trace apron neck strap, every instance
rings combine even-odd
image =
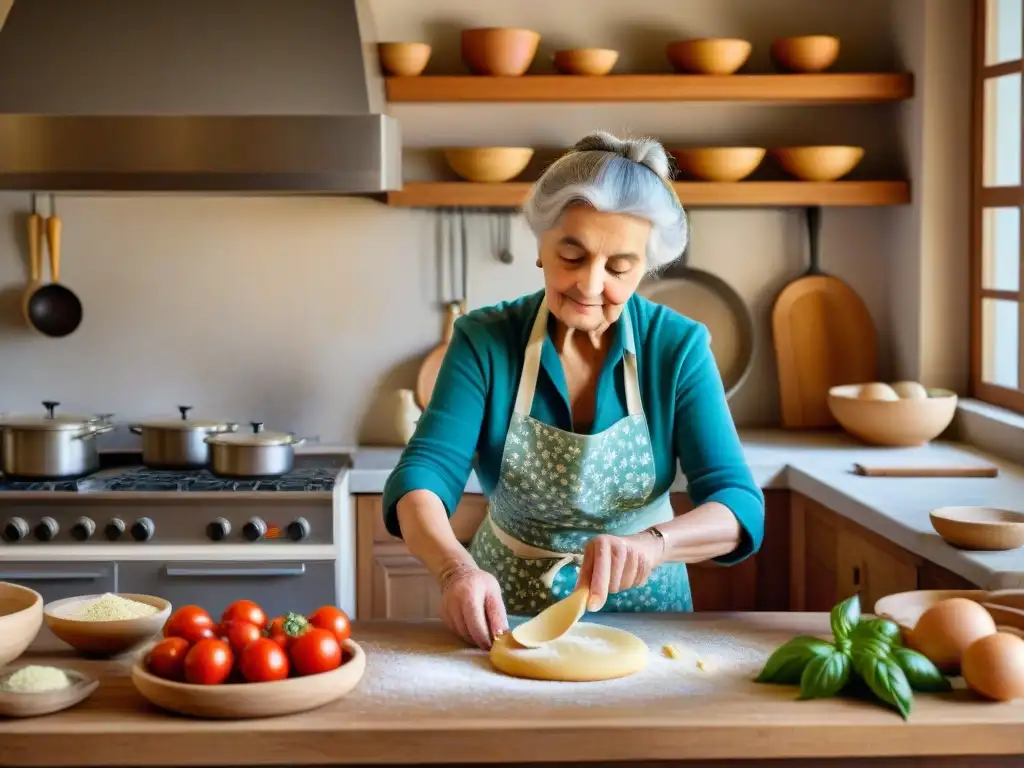
[[[529,416],[531,412],[540,368],[543,347],[547,332],[549,313],[545,294],[539,306],[524,354],[523,365],[514,408],[515,412],[522,416]],[[623,365],[624,385],[628,412],[630,416],[642,415],[643,411],[632,324],[627,307],[624,307],[619,319],[623,336]]]

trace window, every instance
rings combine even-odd
[[[1024,413],[1024,258],[1022,230],[1024,204],[1022,98],[1024,75],[1022,44],[1024,37],[1024,0],[977,0],[974,84],[974,164],[972,226],[972,393],[979,399]]]

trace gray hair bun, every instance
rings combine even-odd
[[[658,141],[650,138],[620,138],[603,130],[589,134],[574,145],[572,149],[549,166],[532,188],[522,208],[525,219],[537,237],[555,227],[566,209],[573,204],[586,203],[600,211],[637,215],[651,222],[652,230],[647,245],[647,269],[652,272],[661,270],[680,257],[686,248],[689,236],[688,217],[671,185],[671,164],[668,154]]]
[[[572,148],[573,152],[599,151],[613,153],[647,167],[667,183],[672,180],[672,166],[670,157],[660,142],[651,138],[620,138],[606,131],[594,131],[578,141]]]

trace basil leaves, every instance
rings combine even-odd
[[[834,641],[830,643],[819,638],[807,636],[796,637],[780,647],[770,656],[755,682],[800,685],[800,699],[817,699],[835,696],[859,682],[879,700],[907,719],[912,709],[913,692],[942,692],[951,690],[950,682],[925,656],[903,646],[899,627],[893,622],[882,618],[862,619],[859,597],[855,595],[835,606],[829,614]]]

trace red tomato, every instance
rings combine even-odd
[[[267,618],[265,613],[261,607],[256,603],[250,600],[238,600],[230,605],[224,612],[221,618],[222,624],[231,621],[240,621],[252,624],[262,629],[267,626]]]
[[[229,645],[223,641],[213,638],[208,638],[199,641],[187,653],[184,664],[185,678],[188,683],[204,685],[218,685],[228,679],[234,665],[234,656]]]
[[[306,618],[298,614],[290,613],[285,616],[277,617],[271,622],[268,632],[269,637],[281,647],[287,649],[293,640],[308,630],[310,626]]]
[[[174,611],[164,628],[164,637],[181,637],[193,644],[200,640],[214,637],[215,624],[207,612],[199,606],[191,605],[186,605]]]
[[[310,624],[314,627],[331,631],[335,636],[339,643],[342,643],[351,636],[351,628],[349,618],[343,610],[334,606],[326,605],[317,609],[309,618]]]
[[[222,622],[217,631],[217,636],[227,641],[235,655],[240,654],[246,646],[262,637],[262,632],[259,626],[241,621]]]
[[[167,637],[155,644],[147,655],[146,665],[150,672],[160,678],[179,682],[183,682],[185,678],[184,664],[186,656],[191,647],[189,641],[181,637]]]
[[[260,638],[246,646],[241,655],[239,665],[240,671],[247,682],[265,682],[285,679],[289,676],[290,664],[286,653],[272,638]]]
[[[342,655],[342,649],[334,634],[328,630],[316,628],[311,628],[292,640],[289,645],[289,651],[294,668],[299,675],[310,675],[329,671],[335,669],[341,665]]]

